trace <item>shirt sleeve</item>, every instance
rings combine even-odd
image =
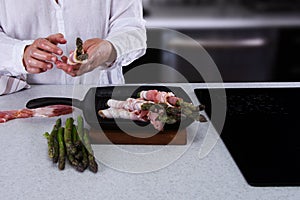
[[[145,20],[143,19],[142,2],[141,0],[112,0],[111,2],[109,27],[109,31],[106,40],[112,43],[115,49],[117,54],[117,58],[112,67],[118,65],[125,66],[129,64],[146,53],[146,38]]]
[[[33,40],[18,40],[10,37],[6,35],[0,25],[0,53],[1,51],[0,58],[0,70],[3,71],[9,72],[12,76],[17,76],[21,74],[27,74],[27,71],[26,71],[22,61],[23,59],[23,55],[25,47],[33,43]]]

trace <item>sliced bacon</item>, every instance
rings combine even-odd
[[[0,123],[3,123],[8,121],[11,120],[19,118],[41,117],[53,117],[62,115],[69,114],[73,112],[73,108],[72,106],[62,105],[51,105],[53,106],[49,106],[33,109],[24,109],[16,110],[4,111],[0,111]]]
[[[127,101],[121,101],[112,99],[108,100],[107,105],[112,108],[116,108],[121,109],[121,108],[129,111],[134,111],[136,110],[139,111],[143,109],[141,108],[144,103],[148,103],[150,101],[146,101],[142,99],[139,99],[129,98],[125,100]]]
[[[144,119],[145,121],[149,120],[147,119],[148,113],[150,111],[146,110],[141,110],[139,114],[139,118]]]
[[[157,110],[153,111],[143,110],[136,110],[132,111],[126,110],[123,108],[116,108],[110,107],[110,108],[98,111],[98,114],[103,118],[111,118],[109,119],[116,118],[127,119],[131,120],[142,121],[147,122],[145,121],[150,121],[150,122],[154,127],[156,129],[159,131],[162,131],[164,126],[164,123],[158,120],[158,117],[163,114],[164,114],[164,110]]]
[[[76,54],[74,53],[75,51],[71,53],[68,58],[67,63],[67,64],[72,65],[77,65],[78,63],[76,59]]]
[[[149,119],[151,124],[153,125],[156,130],[161,131],[163,130],[164,125],[165,124],[160,121],[156,119],[159,117],[159,113],[150,111],[148,114],[148,119]]]
[[[154,103],[158,92],[157,90],[149,90],[147,91],[141,91],[140,93],[140,97],[146,100],[154,101]]]
[[[68,58],[67,63],[67,64],[72,65],[83,64],[87,63],[87,60],[83,60],[82,62],[82,60],[78,60],[77,58],[76,51],[75,51],[71,53]]]
[[[172,105],[176,106],[178,101],[183,100],[181,98],[174,96],[172,96],[168,98],[168,102]]]
[[[147,91],[141,91],[140,93],[140,97],[146,100],[155,102],[156,103],[165,103],[169,105],[170,106],[175,106],[177,101],[178,100],[181,98],[175,97],[174,93],[170,92],[166,92],[154,90],[149,90]],[[175,98],[177,99],[174,99]],[[172,100],[169,100],[170,99]]]
[[[32,110],[34,111],[34,115],[32,116],[39,117],[53,117],[57,116],[64,115],[72,113],[73,109],[73,107],[72,106],[64,105],[51,105],[53,106],[49,106],[33,109]]]
[[[116,108],[110,108],[106,109],[98,111],[98,113],[101,117],[106,118],[118,118],[134,120],[141,121],[145,121],[145,120],[139,117],[139,112],[133,111],[132,112],[121,108],[122,109]]]

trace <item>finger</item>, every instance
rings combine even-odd
[[[61,69],[66,73],[74,77],[76,76],[76,71],[78,70],[72,70],[71,67],[73,66],[69,67],[71,66],[64,63],[62,61],[58,61],[56,62],[57,68]]]
[[[49,41],[49,40],[42,38],[35,40],[34,44],[33,42],[33,47],[38,48],[42,50],[46,51],[50,53],[53,53],[58,55],[62,55],[63,51],[58,47],[54,44]]]
[[[51,69],[53,67],[51,63],[44,62],[36,59],[34,58],[29,58],[26,62],[28,67],[27,68],[28,71],[28,68],[36,68],[40,69],[44,71],[47,71],[47,69]]]
[[[51,62],[55,62],[57,61],[57,57],[52,54],[45,51],[42,51],[38,49],[34,48],[35,49],[30,50],[30,56],[38,60],[46,61]]]
[[[68,64],[68,57],[64,56],[62,56],[61,59],[61,61],[57,63],[60,63],[59,66],[60,67],[62,67],[68,71],[77,70],[80,68],[81,64],[72,65]],[[66,65],[62,66],[62,65],[60,62],[64,63]]]
[[[80,65],[67,65],[69,64],[62,62],[64,61],[57,61],[56,64],[57,68],[61,69],[68,73],[70,73],[74,70],[75,70],[79,69]]]
[[[47,38],[51,43],[56,44],[65,44],[67,42],[66,39],[65,39],[63,34],[59,33],[55,34],[54,34],[47,37]]]
[[[61,57],[61,58],[64,63],[67,63],[68,59],[68,57],[64,56]]]
[[[27,72],[30,74],[38,74],[44,72],[46,71],[39,68],[37,68],[27,67]]]

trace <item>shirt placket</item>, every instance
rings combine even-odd
[[[57,4],[55,0],[51,0],[54,2],[55,12],[56,19],[57,23],[57,26],[58,32],[63,34],[64,36],[65,34],[65,25],[64,18],[63,14],[64,4],[63,0],[58,0],[58,2]],[[61,75],[62,83],[63,81],[66,85],[69,81],[67,76],[64,72],[62,76]],[[60,48],[64,51],[62,52],[67,52],[66,45],[61,45]]]

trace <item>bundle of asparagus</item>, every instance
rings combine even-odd
[[[58,168],[62,171],[65,167],[65,163],[66,157],[69,162],[77,171],[82,172],[89,167],[89,170],[95,173],[98,171],[98,165],[93,154],[93,151],[91,147],[88,134],[88,130],[84,128],[83,118],[79,115],[77,118],[77,126],[75,126],[73,118],[68,118],[65,123],[65,127],[62,127],[62,122],[61,118],[57,119],[55,124],[50,134],[47,131],[44,135],[47,140],[48,144],[48,155],[50,159],[52,159],[53,163],[58,163]]]

